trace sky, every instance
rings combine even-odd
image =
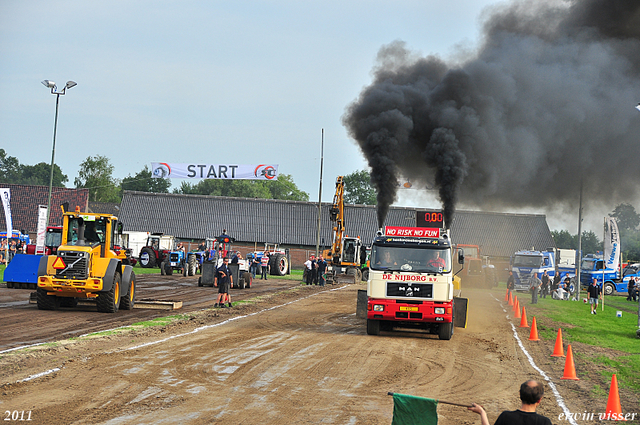
[[[452,3],[432,0],[360,1],[156,1],[33,1],[3,0],[0,4],[0,147],[23,164],[50,163],[56,99],[40,82],[53,79],[61,88],[70,79],[78,84],[60,98],[55,161],[69,178],[68,187],[72,187],[81,162],[90,156],[103,155],[110,159],[116,179],[132,176],[153,162],[194,163],[279,164],[279,173],[290,174],[299,188],[310,194],[310,200],[318,200],[322,133],[324,129],[324,160],[322,201],[332,201],[335,178],[368,167],[358,145],[351,139],[341,121],[346,109],[372,81],[372,70],[381,47],[400,39],[414,52],[452,60],[480,43],[482,17],[494,0],[458,0]],[[572,212],[535,209],[500,211],[548,214],[549,227],[577,233],[577,207]],[[395,205],[437,209],[440,205],[433,192],[411,190],[401,191]],[[614,208],[586,209],[585,226],[599,233],[603,215]]]

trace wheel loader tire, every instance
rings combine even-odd
[[[270,260],[270,274],[277,276],[285,276],[288,270],[289,265],[288,260],[286,256],[282,254],[275,254]]]
[[[136,281],[135,275],[132,271],[131,275],[130,280],[127,285],[124,286],[128,288],[128,295],[121,297],[120,306],[121,310],[133,310],[135,303]]]
[[[196,255],[190,255],[188,259],[188,274],[189,276],[193,276],[196,274],[197,268],[198,263]]]
[[[242,276],[243,276],[245,287],[250,289],[252,285],[252,277],[251,273],[247,272],[244,272]]]
[[[155,253],[151,248],[146,247],[142,249],[140,256],[140,263],[141,267],[146,268],[151,268],[156,266],[156,263],[157,259]]]
[[[52,295],[47,295],[47,291],[38,287],[37,290],[37,306],[39,310],[55,310],[57,306],[58,302],[56,297]]]
[[[160,263],[160,272],[162,276],[166,275],[166,264],[164,261]]]
[[[60,307],[70,308],[74,308],[77,307],[78,303],[78,299],[76,298],[62,297],[60,299]]]
[[[98,312],[111,313],[116,313],[119,309],[121,298],[120,290],[121,288],[121,277],[120,273],[116,273],[114,277],[111,289],[109,291],[100,293],[99,294],[96,300],[97,308]]]

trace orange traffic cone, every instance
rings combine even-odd
[[[514,316],[515,318],[519,318],[521,317],[520,313],[520,309],[519,302],[516,296],[516,300],[514,306]]]
[[[607,415],[608,418],[613,416],[613,413],[617,415],[614,417],[620,418],[622,413],[621,409],[621,405],[619,396],[617,380],[616,374],[612,375],[611,385],[606,408],[606,413],[611,415]],[[621,418],[617,420],[622,420]]]
[[[562,334],[561,329],[558,329],[557,337],[556,340],[554,350],[551,356],[554,357],[564,357],[563,345],[562,338]]]
[[[523,305],[522,309],[520,326],[518,327],[523,327],[528,328],[529,326],[527,320],[525,307]]]
[[[509,290],[508,288],[505,294],[505,298],[504,301],[507,302],[508,302],[510,293],[509,294]]]
[[[508,304],[509,306],[513,306],[514,302],[513,303],[513,298],[511,293],[509,293],[509,299]]]
[[[532,320],[531,330],[529,340],[534,341],[539,341],[538,333],[537,328],[535,315]]]
[[[568,348],[563,377],[560,379],[567,380],[579,380],[576,375],[571,346],[569,343]]]
[[[517,296],[514,296],[513,299],[512,309],[515,314],[515,312],[517,307],[516,306],[518,302],[518,300]]]

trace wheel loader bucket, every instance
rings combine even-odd
[[[357,283],[356,280],[357,275],[345,274],[336,274],[334,277],[334,282],[340,284],[353,284]]]

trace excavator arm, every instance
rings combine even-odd
[[[333,200],[333,204],[329,211],[330,213],[330,219],[333,223],[333,241],[331,251],[331,261],[335,264],[339,264],[341,261],[341,254],[342,241],[345,233],[344,210],[344,185],[343,176],[338,176],[336,182],[336,191]]]

